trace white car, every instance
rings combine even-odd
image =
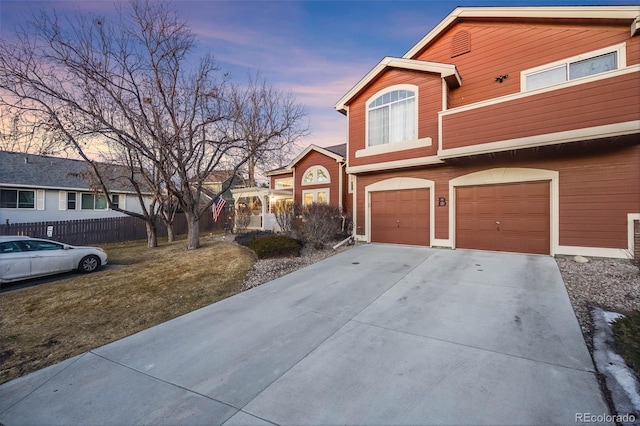
[[[4,283],[76,270],[87,273],[95,271],[102,266],[107,264],[107,255],[102,249],[94,247],[73,246],[58,242],[42,239],[31,238],[26,236],[0,236],[0,283]]]

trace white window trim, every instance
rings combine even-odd
[[[355,189],[356,182],[356,176],[352,174],[348,174],[348,193],[350,194],[354,193]]]
[[[294,177],[292,176],[293,177],[280,178],[274,179],[274,189],[293,189],[294,187]],[[289,181],[291,182],[290,186],[283,187],[279,187],[278,184],[284,181]]]
[[[308,190],[303,190],[302,193],[302,203],[304,207],[304,203],[305,195],[308,194],[312,194],[313,196],[313,202],[317,203],[317,199],[318,193],[322,192],[326,192],[327,196],[327,204],[330,204],[331,199],[330,198],[330,190],[327,186],[327,188],[323,188]]]
[[[592,51],[572,57],[524,70],[520,73],[521,79],[520,84],[521,92],[532,92],[549,88],[550,87],[561,87],[567,83],[576,81],[585,82],[592,81],[591,79],[597,76],[599,77],[626,68],[626,43],[622,43],[616,45]],[[617,69],[575,79],[571,79],[557,84],[553,84],[530,90],[527,89],[527,77],[536,73],[572,63],[615,52],[617,55]]]
[[[387,147],[386,151],[381,149],[381,153],[390,152],[411,148],[401,147],[408,142],[420,143],[421,139],[416,139],[409,141],[405,141],[380,145],[369,147],[369,105],[372,101],[389,92],[400,90],[409,90],[415,92],[415,102],[414,127],[417,137],[419,134],[419,130],[418,126],[419,120],[419,91],[417,85],[405,84],[400,84],[387,87],[377,92],[365,101],[365,149],[357,151],[355,157],[364,156],[368,154],[362,154],[358,155],[359,151],[372,152],[370,155],[376,155],[376,149],[380,147]],[[421,140],[425,143],[428,138]]]
[[[310,167],[306,169],[304,173],[302,174],[301,185],[306,186],[312,185],[329,184],[331,181],[331,177],[329,171],[324,167],[319,165],[315,165]],[[327,177],[326,181],[319,182],[317,179],[317,171],[322,170]],[[310,171],[312,171],[314,175],[314,180],[311,182],[305,182],[305,178]]]
[[[432,146],[432,138],[430,137],[420,139],[393,143],[374,146],[359,150],[356,150],[355,157],[359,158],[368,156],[377,155],[404,150]]]

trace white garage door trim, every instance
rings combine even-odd
[[[417,189],[429,189],[430,206],[429,207],[430,216],[429,218],[430,246],[433,245],[433,238],[435,230],[434,211],[435,190],[435,185],[434,181],[425,179],[404,177],[397,177],[380,181],[366,186],[365,189],[365,219],[366,223],[365,236],[367,242],[371,243],[371,192],[400,190]]]
[[[495,168],[472,173],[449,180],[449,238],[448,245],[455,249],[456,211],[456,206],[455,189],[459,186],[469,186],[540,181],[546,180],[551,182],[550,187],[550,239],[551,243],[550,252],[551,255],[558,254],[559,238],[558,230],[559,228],[559,172],[549,170],[525,168]]]

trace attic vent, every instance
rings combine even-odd
[[[451,57],[458,56],[470,52],[470,36],[469,32],[465,31],[459,31],[453,36],[452,41],[452,50]]]

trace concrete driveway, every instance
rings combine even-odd
[[[379,245],[371,244],[358,247],[244,293],[0,386],[0,422],[7,425],[32,424],[115,424],[222,424],[226,425],[315,424],[574,424],[578,413],[609,414],[596,379],[592,363],[554,259],[544,256]]]

